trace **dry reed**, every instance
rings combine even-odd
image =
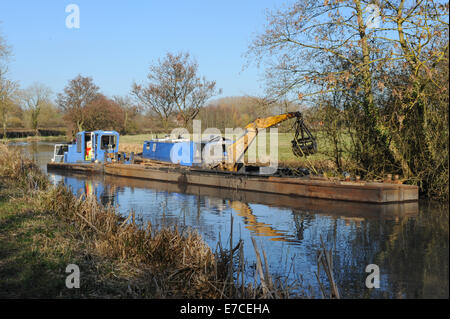
[[[328,280],[330,288],[329,298],[331,299],[335,298],[336,299],[340,299],[340,294],[336,283],[334,278],[333,271],[333,263],[332,252],[331,250],[327,250],[323,241],[322,237],[320,237],[321,243],[321,248],[317,252],[317,271],[316,276],[323,298],[327,298],[328,294],[325,292],[326,290],[323,284],[320,279],[321,267],[323,268]]]

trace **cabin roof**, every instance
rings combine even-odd
[[[77,134],[86,133],[91,133],[106,134],[110,134],[119,135],[119,133],[113,130],[103,131],[105,130],[96,130],[94,131],[82,131],[77,133]]]

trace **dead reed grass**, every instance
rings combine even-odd
[[[332,250],[327,250],[325,244],[323,241],[322,237],[320,237],[321,243],[321,248],[317,252],[317,269],[316,276],[322,296],[322,298],[340,299],[340,295],[339,290],[335,281],[333,271],[333,265]],[[326,293],[326,289],[324,284],[320,278],[321,269],[323,269],[328,280],[329,286],[329,291],[330,290],[329,294]]]
[[[26,191],[36,191],[45,189],[49,186],[50,182],[42,173],[36,165],[29,159],[22,156],[20,152],[9,149],[7,145],[3,143],[0,143],[0,176],[10,179],[17,183],[21,184]]]

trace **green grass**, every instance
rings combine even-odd
[[[52,213],[39,208],[39,199],[25,194],[21,188],[10,182],[0,179],[0,298],[98,298],[127,297],[127,288],[130,283],[121,273],[121,265],[107,259],[90,255],[90,242],[85,240],[73,223],[68,223]],[[80,289],[68,289],[64,283],[68,275],[65,271],[68,264],[75,264],[79,266],[81,271],[80,281],[81,285]]]
[[[45,298],[58,296],[62,290],[70,291],[65,289],[65,267],[73,258],[74,247],[70,245],[65,237],[68,225],[63,225],[44,213],[35,210],[32,205],[23,197],[19,200],[12,201],[5,198],[9,196],[21,196],[20,193],[12,194],[11,189],[7,190],[2,184],[0,193],[0,298],[24,298],[41,297]],[[54,244],[49,245],[49,242],[55,240]]]
[[[278,146],[278,157],[280,161],[296,161],[303,162],[306,160],[303,158],[299,158],[295,156],[292,152],[292,146],[291,142],[294,137],[294,133],[279,133]],[[326,147],[325,142],[321,139],[317,139],[318,147],[318,153],[308,156],[308,159],[312,161],[319,160],[325,160],[329,158],[323,152]],[[268,144],[270,147],[270,140]]]

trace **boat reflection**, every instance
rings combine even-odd
[[[98,175],[73,174],[63,173],[58,170],[58,174],[49,172],[49,177],[54,184],[63,183],[76,197],[85,196],[96,196],[99,201],[105,206],[109,205],[114,206],[118,203],[118,189],[113,185],[105,184],[102,177]]]
[[[231,201],[231,207],[238,215],[242,217],[246,228],[252,232],[254,236],[265,236],[270,237],[270,240],[275,241],[284,241],[291,242],[296,241],[288,233],[287,231],[283,231],[275,229],[272,225],[258,221],[252,210],[248,204],[243,202],[237,201]]]
[[[415,216],[419,210],[418,202],[391,204],[373,204],[326,200],[322,199],[302,198],[271,194],[223,189],[212,187],[190,185],[148,180],[105,175],[88,175],[59,171],[50,175],[55,183],[62,182],[78,196],[85,194],[95,195],[103,205],[119,205],[119,190],[129,188],[132,192],[136,189],[150,189],[171,194],[184,194],[202,197],[203,206],[210,211],[218,213],[230,209],[242,218],[246,228],[255,236],[264,236],[273,241],[298,242],[303,239],[303,234],[309,224],[307,219],[316,214],[324,215],[343,220],[346,224],[353,223],[357,225],[366,220],[375,219],[388,219],[397,221],[406,216]],[[249,203],[254,204],[260,204],[277,208],[287,208],[291,210],[297,233],[293,234],[286,230],[280,229],[269,223],[262,221],[262,217],[256,217]]]

